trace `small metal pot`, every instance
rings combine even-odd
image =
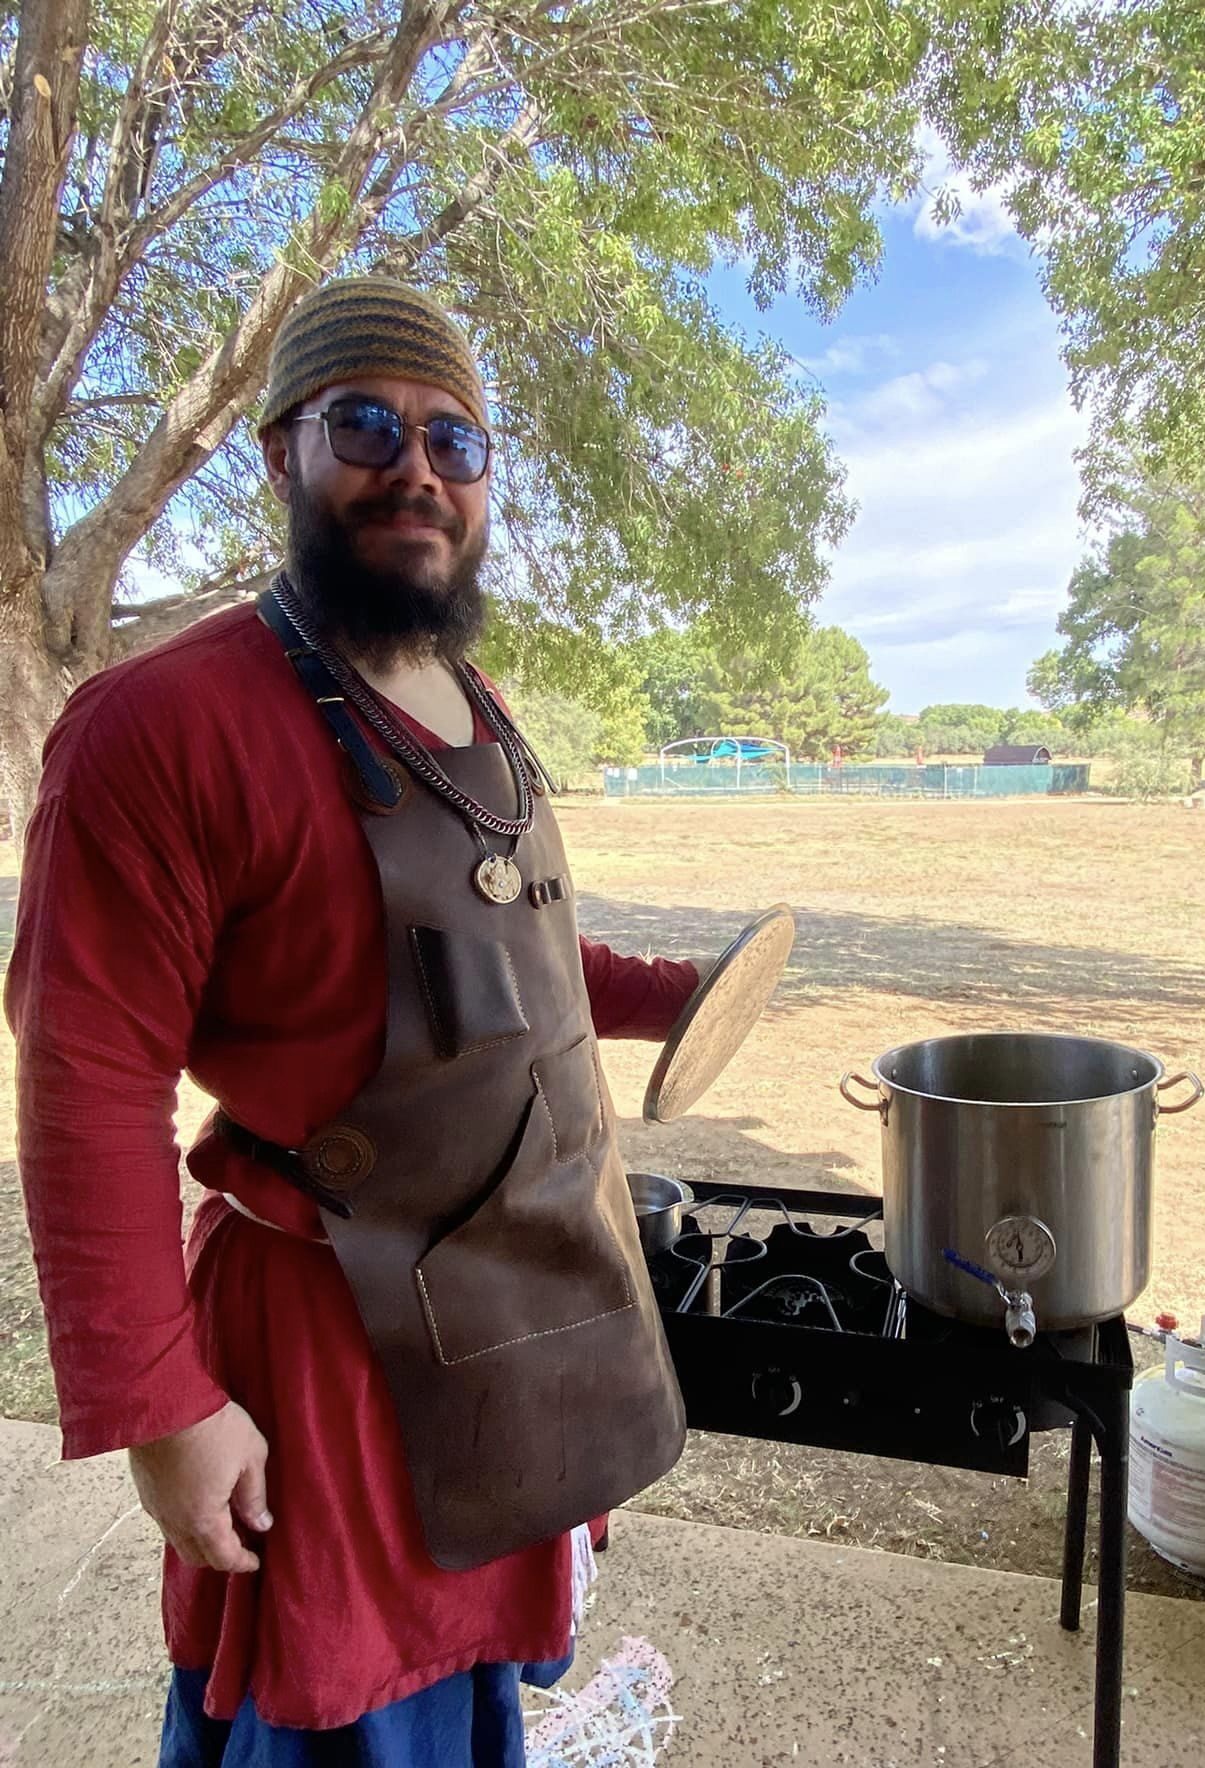
[[[641,1244],[647,1258],[669,1249],[682,1233],[683,1213],[694,1201],[693,1191],[685,1183],[666,1176],[646,1173],[628,1173],[626,1176],[636,1215]]]

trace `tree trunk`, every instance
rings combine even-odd
[[[7,808],[9,829],[19,845],[35,805],[44,740],[72,690],[98,670],[167,641],[201,618],[252,599],[271,583],[275,570],[217,579],[193,591],[121,609],[127,617],[115,630],[94,612],[112,606],[113,582],[103,554],[85,571],[77,559],[67,575],[59,555],[44,576],[28,565],[24,580],[0,601],[0,826]],[[55,648],[60,628],[47,614],[48,591],[69,610],[69,643],[60,655]],[[80,638],[96,627],[98,642],[85,648]]]
[[[19,845],[35,803],[44,740],[74,683],[74,673],[53,655],[47,643],[40,615],[40,583],[30,579],[0,603],[0,791],[8,816],[9,832]]]

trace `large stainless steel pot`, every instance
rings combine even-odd
[[[1046,1034],[999,1033],[950,1036],[899,1046],[873,1063],[873,1082],[850,1072],[839,1084],[849,1103],[880,1114],[882,1125],[885,1255],[895,1277],[909,1293],[939,1313],[982,1324],[1007,1322],[1014,1343],[1029,1343],[1034,1328],[1055,1330],[1081,1326],[1122,1312],[1144,1288],[1150,1274],[1154,1129],[1159,1115],[1188,1110],[1205,1092],[1197,1076],[1184,1072],[1165,1079],[1162,1063],[1145,1052],[1103,1040]],[[1185,1082],[1193,1092],[1177,1104],[1163,1104],[1160,1095]]]

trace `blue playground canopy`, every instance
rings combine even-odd
[[[706,763],[712,760],[732,759],[738,756],[743,760],[759,760],[773,757],[781,752],[781,747],[760,739],[724,738],[714,743],[708,752],[696,755],[693,759],[699,763]]]

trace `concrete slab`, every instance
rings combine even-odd
[[[672,1702],[680,1719],[666,1758],[753,1768],[799,1763],[884,1768],[1074,1768],[1090,1763],[1095,1604],[1086,1602],[1083,1632],[1067,1636],[1058,1625],[1058,1585],[1051,1581],[622,1513],[572,1681],[589,1676],[598,1641],[640,1631],[664,1652],[674,1673]],[[1125,1768],[1200,1762],[1205,1714],[1205,1610],[1198,1604],[1132,1596],[1127,1626]]]
[[[627,1510],[617,1517],[572,1674],[558,1692],[531,1700],[530,1768],[584,1768],[604,1762],[641,1768],[659,1756],[697,1768],[803,1768],[1089,1768],[1094,1605],[1086,1600],[1084,1632],[1067,1637],[1057,1625],[1058,1589],[1052,1582],[809,1542],[680,1523]],[[42,1427],[0,1423],[0,1522],[6,1547],[0,1578],[0,1764],[19,1768],[153,1768],[164,1677],[159,1629],[157,1534],[137,1509],[122,1456],[66,1467],[57,1464],[57,1434]],[[1133,1596],[1127,1633],[1125,1768],[1198,1768],[1205,1755],[1205,1605]]]
[[[34,1768],[151,1768],[157,1757],[156,1743],[165,1681],[158,1598],[160,1543],[157,1531],[138,1507],[123,1455],[113,1455],[67,1466],[58,1462],[58,1432],[50,1428],[6,1421],[0,1425],[0,1528],[6,1546],[0,1571],[0,1764]]]

